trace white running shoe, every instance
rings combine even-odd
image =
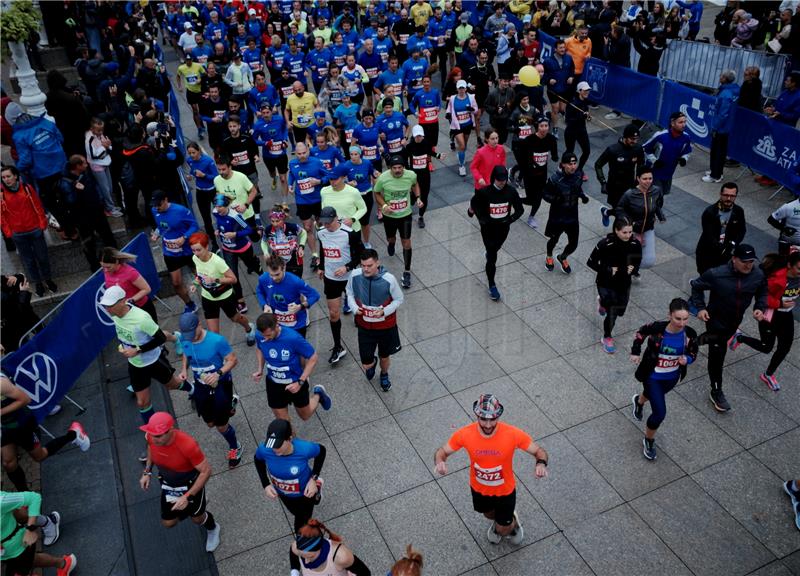
[[[466,175],[466,170],[464,166],[462,165],[460,165],[458,171],[459,176],[465,177]]]
[[[495,522],[492,520],[487,532],[487,538],[490,543],[497,545],[502,541],[503,536],[499,534],[495,531]]]
[[[516,522],[516,528],[510,533],[509,537],[509,541],[515,546],[520,545],[524,537],[524,530],[517,513],[515,509],[513,515]]]
[[[206,552],[214,552],[219,545],[220,541],[220,530],[221,526],[217,520],[214,530],[207,530]]]
[[[49,546],[53,544],[58,540],[60,532],[60,515],[56,510],[46,515],[48,522],[45,526],[42,527],[43,539],[43,543],[45,546]]]
[[[86,433],[82,425],[79,422],[75,421],[69,427],[69,431],[73,431],[77,434],[73,444],[79,447],[82,452],[86,452],[90,447],[90,438]]]

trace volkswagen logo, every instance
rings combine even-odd
[[[55,361],[49,356],[41,352],[34,352],[22,361],[17,368],[14,378],[14,383],[21,388],[30,396],[32,400],[28,407],[34,410],[43,406],[53,397],[57,389],[58,377],[58,370]]]

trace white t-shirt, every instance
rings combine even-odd
[[[796,231],[794,235],[788,237],[781,234],[781,237],[794,244],[800,245],[800,199],[797,199],[778,208],[772,215],[775,220],[784,221],[784,225],[795,229]]]

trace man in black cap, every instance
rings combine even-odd
[[[387,251],[390,257],[395,254],[395,248],[396,236],[399,231],[403,251],[404,271],[401,284],[403,288],[411,288],[411,268],[412,248],[411,244],[412,208],[415,204],[419,209],[424,206],[420,196],[420,190],[416,175],[413,170],[405,170],[405,159],[399,155],[393,155],[389,161],[389,170],[383,172],[376,181],[373,188],[378,210],[382,212],[387,242]]]
[[[765,276],[761,269],[755,266],[756,256],[754,248],[748,244],[739,244],[734,250],[732,260],[724,265],[709,269],[691,282],[692,295],[691,304],[698,310],[697,317],[706,323],[706,332],[700,336],[700,344],[708,344],[708,371],[711,385],[710,398],[715,409],[720,412],[730,411],[730,405],[726,399],[722,390],[723,365],[728,346],[735,347],[738,328],[750,303],[755,299],[753,317],[759,322],[764,319],[764,313],[767,309],[767,290]],[[705,290],[710,292],[708,306],[704,297]]]
[[[497,87],[491,89],[485,101],[484,108],[488,114],[491,126],[498,132],[499,144],[504,145],[507,139],[509,119],[514,107],[515,97],[515,92],[509,85],[511,77],[507,71],[500,74]]]
[[[605,227],[610,226],[610,216],[614,211],[621,197],[627,190],[636,186],[636,174],[637,168],[644,165],[645,159],[643,148],[639,143],[639,128],[632,124],[628,124],[624,129],[622,138],[617,142],[607,147],[600,156],[595,163],[596,174],[601,186],[602,193],[607,195],[609,208],[601,207],[602,222]],[[603,168],[607,163],[609,166],[608,179],[604,176]]]
[[[486,272],[490,298],[495,301],[500,300],[500,294],[495,283],[495,278],[497,255],[508,235],[511,224],[522,216],[524,211],[520,197],[516,189],[508,184],[508,170],[502,166],[495,166],[491,175],[491,184],[476,191],[470,202],[468,216],[476,216],[481,226],[481,233],[486,252]]]

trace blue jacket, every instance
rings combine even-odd
[[[210,155],[202,154],[199,160],[196,161],[187,155],[186,161],[191,170],[191,174],[195,181],[196,188],[203,190],[214,190],[213,180],[219,174],[214,160]],[[197,177],[194,173],[195,170],[199,170],[206,175],[202,178]]]
[[[271,307],[281,325],[297,328],[302,328],[308,325],[308,318],[307,309],[302,308],[294,314],[288,313],[288,304],[301,304],[300,296],[305,296],[309,308],[315,304],[320,298],[320,293],[292,272],[286,272],[283,280],[279,283],[274,282],[269,274],[265,272],[259,278],[256,293],[261,309],[266,305]]]
[[[543,62],[545,70],[544,77],[546,89],[560,93],[567,91],[569,87],[567,83],[567,78],[575,76],[575,69],[572,57],[568,54],[563,54],[561,66],[553,55],[547,58]],[[553,85],[549,84],[551,79],[555,79],[557,82]]]
[[[670,129],[656,132],[643,147],[648,161],[652,166],[654,171],[653,175],[655,180],[671,180],[678,164],[683,160],[684,165],[688,159],[692,150],[690,138],[685,132],[676,138],[672,134]]]
[[[737,83],[730,83],[728,84],[721,84],[716,99],[714,112],[711,119],[711,126],[712,132],[718,132],[722,134],[729,134],[733,126],[733,119],[735,108],[735,104],[739,97],[740,87]]]
[[[198,226],[193,214],[187,207],[171,202],[166,212],[160,212],[155,208],[150,208],[156,224],[156,229],[162,238],[162,249],[165,256],[177,257],[182,256],[193,256],[188,240],[193,233],[198,231]],[[172,242],[182,236],[184,240],[182,245],[178,246]]]
[[[774,108],[779,114],[776,120],[794,127],[800,117],[800,89],[795,89],[794,91],[784,90],[779,96],[774,103]]]
[[[229,252],[240,253],[246,250],[251,244],[249,236],[253,231],[239,213],[229,210],[228,214],[224,215],[218,213],[215,208],[212,212],[215,218],[217,229],[219,233],[219,242],[223,250]],[[224,236],[224,233],[235,232],[236,236],[230,239]]]
[[[27,121],[22,115],[13,127],[13,141],[19,156],[16,165],[20,172],[29,173],[36,181],[60,173],[67,160],[63,147],[64,139],[56,124],[44,117],[31,117]]]

